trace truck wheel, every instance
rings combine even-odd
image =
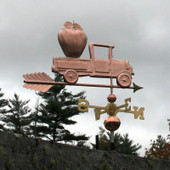
[[[78,80],[78,75],[76,71],[74,70],[67,70],[64,74],[64,78],[67,83],[71,84],[75,84]]]
[[[131,84],[131,76],[129,74],[125,73],[121,73],[117,78],[117,84],[124,88],[127,87],[129,87]]]

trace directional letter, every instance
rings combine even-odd
[[[137,119],[139,117],[139,119],[144,120],[143,111],[144,111],[144,107],[142,107],[138,109],[138,107],[135,106],[133,107],[134,111],[133,112],[134,112],[134,118]],[[140,117],[139,117],[140,116]]]
[[[88,100],[84,99],[78,99],[78,110],[82,112],[88,112],[88,107],[87,107],[89,104]],[[79,104],[83,102],[86,104]]]

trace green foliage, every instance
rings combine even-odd
[[[0,155],[2,155],[6,154],[6,153],[3,146],[0,146]]]
[[[82,157],[83,161],[86,161],[86,155],[84,154],[82,154]]]
[[[0,89],[0,113],[2,113],[6,111],[7,110],[3,107],[7,106],[8,102],[6,99],[2,98],[4,95],[5,94],[1,92],[1,87]]]
[[[134,143],[133,140],[130,140],[128,134],[122,135],[118,133],[115,133],[114,136],[114,140],[115,150],[120,153],[131,155],[138,155],[137,152],[141,147],[141,145],[137,144],[132,144]],[[99,149],[104,150],[110,150],[110,132],[106,132],[106,130],[101,127],[99,127],[100,131],[99,132]]]
[[[86,143],[86,141],[81,140],[79,141],[78,141],[76,146],[77,146],[81,148],[90,149],[90,145],[89,147]]]
[[[167,138],[167,140],[163,137],[160,135],[158,135],[156,140],[152,141],[151,139],[151,145],[150,143],[151,147],[148,149],[146,149],[145,156],[148,158],[161,159],[170,160],[170,140],[169,142]]]
[[[98,163],[100,164],[95,168],[98,170],[113,170],[113,167],[109,164],[107,160],[102,160]]]
[[[63,85],[56,85],[58,86],[53,86],[48,92],[44,93],[38,93],[38,94],[43,100],[43,102],[39,105],[38,112],[36,115],[35,119],[36,123],[36,127],[31,126],[33,130],[36,129],[36,136],[42,138],[46,137],[45,138],[51,141],[63,141],[67,142],[83,140],[87,140],[89,138],[84,135],[77,135],[77,136],[69,131],[69,130],[65,129],[64,125],[73,125],[77,122],[71,119],[71,118],[76,115],[80,114],[77,107],[78,103],[78,98],[84,98],[84,93],[86,92],[81,92],[77,94],[73,95],[72,93],[68,92],[67,91]],[[56,74],[54,81],[63,81],[63,77],[59,75]]]
[[[52,168],[56,166],[57,166],[55,159],[51,159],[50,162],[50,167]]]
[[[36,168],[38,168],[38,163],[39,161],[37,153],[34,153],[33,157],[32,158],[33,166]]]
[[[6,107],[8,103],[8,100],[3,98],[4,94],[4,93],[1,92],[1,87],[0,89],[0,120],[4,119],[3,118],[3,114],[6,113]],[[4,123],[1,123],[0,125],[0,129],[4,130]]]
[[[30,118],[31,110],[28,106],[29,100],[21,100],[17,94],[14,94],[14,98],[13,99],[9,99],[8,104],[8,108],[5,112],[1,113],[4,115],[2,116],[1,117],[1,121],[3,122],[3,126],[1,126],[1,130],[2,129],[5,131],[9,131],[20,134],[27,135],[29,131],[29,125],[31,121],[31,116]],[[5,125],[7,126],[4,126]]]
[[[44,145],[44,147],[43,147],[45,155],[48,155],[50,151],[50,149],[48,145]]]
[[[14,168],[14,165],[13,160],[9,159],[7,159],[6,164],[5,166],[6,170],[11,170],[9,169]]]
[[[62,150],[58,150],[58,153],[56,153],[60,156],[62,156]]]

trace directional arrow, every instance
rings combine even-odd
[[[84,86],[95,87],[112,88],[122,88],[122,87],[121,86],[113,85],[94,84],[79,83],[73,84],[69,84],[65,82],[56,82],[51,79],[47,74],[43,72],[44,73],[39,73],[27,74],[23,76],[25,78],[24,83],[27,83],[22,87],[27,88],[33,90],[44,92],[46,92],[54,85],[62,85],[79,86]],[[139,86],[134,83],[133,82],[133,86],[127,87],[126,87],[122,89],[134,89],[133,92],[136,92],[138,90],[144,88]]]
[[[139,86],[134,83],[133,84],[133,87],[134,91],[133,89],[134,94],[137,90],[143,89],[143,87]]]

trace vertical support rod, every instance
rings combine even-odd
[[[110,81],[110,85],[113,86],[113,78],[111,76]],[[110,93],[113,94],[113,87],[110,88]]]
[[[111,131],[110,136],[110,142],[111,146],[110,144],[111,150],[115,150],[114,137],[114,131]]]
[[[100,149],[99,148],[99,139],[98,135],[95,136],[96,140],[96,150]]]

